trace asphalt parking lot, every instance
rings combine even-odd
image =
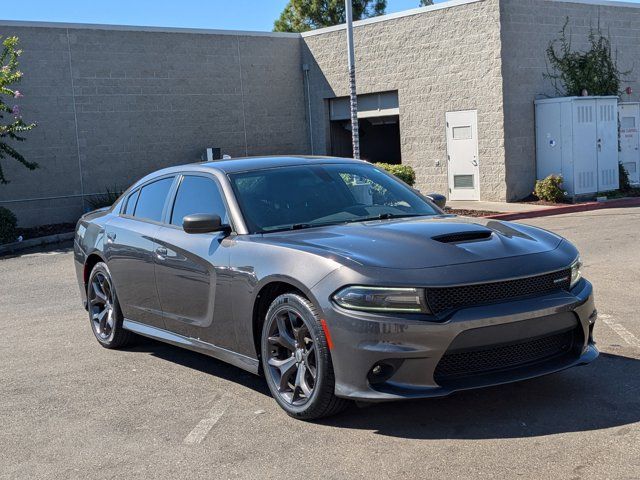
[[[640,470],[640,207],[586,212],[523,221],[561,233],[579,246],[584,262],[583,274],[594,283],[600,319],[595,330],[601,357],[591,365],[516,384],[457,394],[448,398],[352,408],[339,416],[313,424],[290,419],[277,407],[261,379],[210,358],[151,341],[143,341],[127,351],[109,351],[101,348],[92,336],[85,311],[81,307],[69,248],[0,259],[0,478],[349,478],[585,478],[638,479]]]

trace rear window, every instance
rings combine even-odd
[[[162,219],[163,208],[168,194],[174,179],[173,177],[168,177],[146,185],[140,191],[135,209],[134,216],[137,218],[160,222]]]
[[[124,212],[125,215],[133,215],[135,210],[136,204],[140,191],[141,190],[137,190],[128,197],[126,205]]]

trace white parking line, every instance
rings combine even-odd
[[[192,431],[187,436],[183,441],[184,444],[192,445],[201,443],[201,442],[226,411],[228,405],[225,396],[221,396],[214,400],[214,405],[209,412],[207,417],[200,421]]]
[[[637,348],[640,348],[640,339],[637,337],[623,326],[613,321],[611,315],[605,314],[599,314],[598,317],[608,326],[628,343],[628,344]]]

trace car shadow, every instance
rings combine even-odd
[[[490,439],[531,437],[625,426],[640,421],[640,360],[612,354],[602,354],[594,363],[536,379],[500,386],[457,393],[445,398],[379,404],[363,409],[352,409],[338,416],[321,421],[324,425],[346,428],[371,430],[380,435],[416,439]],[[624,435],[631,427],[617,431],[614,435]]]
[[[155,357],[220,378],[240,384],[266,396],[270,396],[269,390],[263,378],[245,371],[239,368],[209,356],[148,338],[142,337],[138,337],[134,345],[123,350],[134,352],[147,353]]]
[[[315,422],[329,427],[370,430],[380,435],[411,439],[489,439],[533,437],[564,433],[595,430],[630,425],[640,421],[640,360],[615,354],[602,354],[593,364],[534,379],[495,387],[459,392],[444,398],[392,402],[359,406],[354,405],[339,415]],[[208,356],[149,339],[141,339],[128,351],[145,352],[156,357],[242,385],[266,396],[271,395],[264,379]],[[615,434],[624,435],[628,429],[621,429]]]

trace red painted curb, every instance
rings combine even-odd
[[[485,216],[484,218],[504,220],[514,220],[548,216],[587,211],[608,208],[614,208],[640,206],[640,197],[626,198],[601,202],[590,202],[572,205],[566,205],[540,210],[535,210],[520,212],[498,214]]]

